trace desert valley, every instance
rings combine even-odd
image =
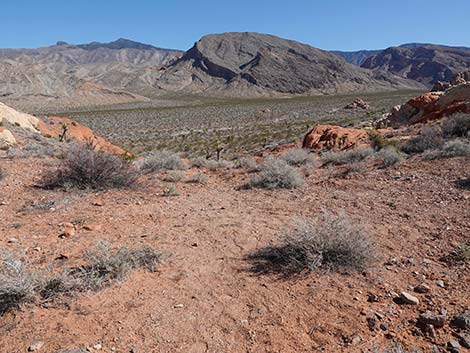
[[[189,50],[166,49],[122,38],[108,43],[73,44],[61,41],[51,46],[32,49],[0,49],[0,353],[32,352],[73,353],[96,352],[365,352],[470,352],[470,48],[412,42],[380,50],[330,51],[271,35],[252,32],[229,32],[202,36]]]

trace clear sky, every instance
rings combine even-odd
[[[440,44],[470,46],[470,0],[272,0],[166,0],[0,0],[0,47],[35,47],[49,45],[61,40],[76,44],[94,41],[110,41],[122,37],[162,47],[182,49],[187,49],[204,34],[232,31],[252,31],[272,34],[306,43],[324,49],[356,50],[361,49],[378,49],[409,42],[429,42]]]

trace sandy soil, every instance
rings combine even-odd
[[[0,352],[26,352],[34,341],[44,341],[40,352],[55,352],[61,349],[92,347],[101,343],[103,352],[259,352],[364,352],[387,348],[392,341],[401,342],[406,348],[421,348],[427,352],[435,344],[443,347],[454,333],[448,325],[437,331],[437,338],[425,337],[415,325],[420,312],[446,310],[449,317],[470,308],[470,277],[468,264],[450,264],[443,259],[470,235],[470,191],[456,187],[455,181],[470,177],[470,162],[461,158],[426,162],[414,157],[395,167],[383,170],[373,170],[345,179],[329,179],[327,170],[314,170],[304,186],[294,191],[235,190],[249,175],[240,171],[211,172],[208,185],[177,184],[180,197],[161,197],[164,184],[155,177],[143,177],[138,189],[95,193],[47,191],[33,187],[43,170],[51,167],[47,160],[0,160],[1,167],[9,174],[0,184],[0,247],[24,254],[37,267],[65,268],[81,261],[84,252],[102,238],[116,246],[145,244],[162,250],[167,256],[157,273],[136,271],[126,280],[97,293],[84,294],[45,306],[29,305],[0,317]],[[363,226],[375,239],[381,258],[370,270],[358,274],[315,273],[295,279],[284,279],[271,275],[255,275],[245,257],[252,251],[277,242],[281,230],[297,216],[313,217],[323,210],[336,213],[344,211]],[[424,282],[432,288],[429,294],[415,294],[420,300],[419,306],[399,305],[392,300],[393,295]],[[60,238],[62,222],[97,224],[102,227],[101,231],[78,230],[74,237]],[[389,324],[388,329],[371,331],[366,322],[378,312],[384,317],[377,322]],[[39,210],[30,204],[39,201],[55,200],[54,210]],[[376,302],[368,302],[369,294],[377,295]],[[436,285],[436,280],[444,280],[445,289]],[[67,254],[68,260],[58,260],[59,254]],[[19,242],[9,243],[10,238],[16,238]]]

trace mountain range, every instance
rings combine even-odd
[[[77,45],[60,42],[52,46],[35,49],[0,49],[0,100],[18,105],[18,103],[72,105],[115,103],[148,100],[163,94],[176,92],[243,97],[307,95],[404,89],[424,89],[439,80],[447,80],[456,73],[470,69],[470,48],[413,43],[376,51],[365,50],[356,52],[325,51],[298,42],[264,34],[244,32],[205,35],[187,51],[161,48],[121,38],[109,43],[95,42]]]

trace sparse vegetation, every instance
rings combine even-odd
[[[349,150],[345,151],[328,151],[322,154],[321,158],[323,165],[341,165],[359,162],[365,159],[374,153],[373,149],[369,147],[360,147]]]
[[[244,187],[247,188],[264,188],[269,189],[282,188],[289,189],[296,188],[302,185],[304,181],[302,175],[297,170],[282,159],[273,157],[268,157],[265,162],[261,165],[259,174],[254,176]]]
[[[175,170],[171,171],[169,171],[162,179],[163,181],[168,182],[176,183],[179,182],[185,178],[185,173],[181,171]]]
[[[129,187],[135,184],[139,174],[133,166],[119,157],[110,153],[93,149],[81,144],[73,144],[69,151],[56,170],[50,172],[45,175],[43,181],[43,187],[50,189],[61,187],[65,187],[100,189],[125,187]]]
[[[216,160],[209,159],[201,157],[197,157],[191,161],[191,166],[194,167],[202,168],[206,168],[210,170],[225,169],[230,169],[235,167],[233,166],[235,166],[233,162],[222,159]]]
[[[470,263],[470,241],[461,244],[456,251],[456,256],[457,261],[465,262],[466,263]]]
[[[385,148],[389,148],[390,147],[394,148],[398,148],[399,144],[399,140],[393,139],[389,139],[385,138],[380,134],[376,132],[371,132],[370,131],[369,136],[371,142],[371,146],[375,151],[379,151]]]
[[[314,155],[307,150],[300,148],[295,148],[287,151],[288,152],[281,157],[281,158],[286,161],[289,165],[295,166],[310,165],[314,163],[315,159]]]
[[[246,172],[251,173],[258,172],[260,169],[260,167],[257,162],[255,158],[251,157],[241,157],[238,163],[238,167],[242,168],[246,170]]]
[[[202,173],[197,173],[193,175],[186,181],[189,183],[202,184],[204,185],[208,183],[208,176]]]
[[[288,276],[310,272],[321,268],[330,271],[340,271],[361,270],[369,266],[375,258],[375,249],[369,237],[361,227],[355,224],[345,215],[335,216],[325,213],[322,218],[312,220],[308,219],[298,220],[294,227],[281,234],[281,241],[279,245],[271,246],[261,249],[249,255],[248,259],[254,262],[252,270],[259,273],[273,273]]]
[[[374,156],[380,163],[381,167],[386,168],[394,165],[398,163],[402,160],[402,157],[398,151],[393,147],[388,147],[381,149],[377,152],[376,152]]]
[[[458,113],[444,120],[442,124],[442,132],[445,138],[457,137],[470,137],[470,114]]]
[[[421,153],[427,150],[434,149],[440,149],[444,142],[440,129],[436,127],[424,127],[419,135],[412,138],[402,143],[401,148],[402,151],[408,154],[416,154]]]
[[[107,242],[99,242],[95,250],[86,254],[86,265],[66,270],[57,275],[50,275],[32,271],[29,266],[10,254],[2,254],[0,272],[0,314],[19,307],[24,304],[34,302],[38,300],[49,301],[59,296],[72,295],[76,293],[102,289],[116,281],[124,280],[132,270],[141,268],[154,273],[162,259],[161,253],[149,247],[131,249],[123,247],[113,252]]]
[[[180,195],[178,191],[175,186],[175,185],[172,184],[165,188],[164,188],[162,196],[167,197],[175,197]]]
[[[164,150],[162,151],[155,151],[136,163],[139,169],[142,173],[147,174],[157,172],[164,170],[183,170],[187,168],[186,164],[183,161],[177,154],[169,151]]]
[[[4,251],[0,256],[0,316],[10,310],[18,308],[27,303],[31,303],[35,300],[37,291],[41,286],[42,281],[39,275],[29,270],[28,265],[19,259]]]
[[[432,150],[428,150],[424,152],[423,158],[428,160],[448,158],[459,157],[470,157],[470,142],[463,140],[452,140],[446,142],[441,149]]]

